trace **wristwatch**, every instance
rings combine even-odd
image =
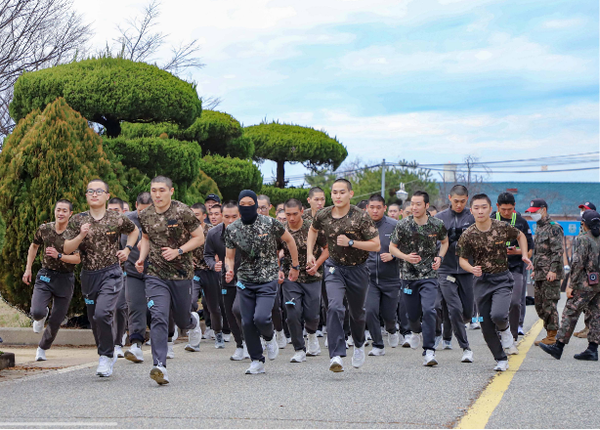
[[[58,260],[61,260],[63,256],[62,252],[61,254],[60,252],[57,257]]]
[[[350,247],[353,247],[354,243],[354,240],[350,239],[348,243],[349,248]]]
[[[300,267],[300,265],[296,265],[298,266],[291,266],[291,270],[292,269],[299,271]]]
[[[179,255],[183,255],[184,252],[183,251],[181,248],[178,248],[178,251]]]
[[[125,245],[127,246],[125,247],[131,251],[133,251],[133,246],[129,245]]]

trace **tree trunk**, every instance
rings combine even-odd
[[[277,160],[277,178],[276,187],[283,188],[285,187],[285,174],[284,165],[285,161],[281,160]]]

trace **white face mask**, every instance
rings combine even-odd
[[[581,217],[584,213],[583,209],[581,212],[580,210],[580,215]]]
[[[540,220],[541,220],[542,216],[541,214],[537,213],[532,213],[531,216],[532,220],[536,222]]]

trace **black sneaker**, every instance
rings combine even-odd
[[[598,361],[598,353],[597,351],[593,351],[588,348],[589,349],[587,349],[581,353],[577,354],[574,355],[574,358],[578,360],[591,361]]]
[[[549,354],[553,357],[558,360],[560,360],[561,356],[562,356],[563,350],[559,348],[556,344],[548,345],[541,343],[539,345],[541,349],[545,352]]]

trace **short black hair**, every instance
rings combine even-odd
[[[368,204],[368,200],[364,199],[357,204],[357,207],[364,210],[367,206]]]
[[[465,186],[460,184],[456,184],[451,188],[450,192],[450,196],[456,195],[461,196],[467,196],[468,198],[468,190]]]
[[[437,211],[437,210],[436,206],[432,205],[431,204],[429,208],[431,212],[431,210],[433,210]]]
[[[237,202],[230,200],[228,201],[222,205],[221,210],[222,212],[224,208],[225,209],[237,208],[238,207]]]
[[[218,203],[214,205],[210,208],[211,210],[217,208],[215,209],[219,209],[221,212],[221,206],[222,208],[221,204]]]
[[[312,198],[313,197],[315,193],[320,193],[318,192],[325,194],[323,190],[319,187],[312,187],[309,191],[308,197]]]
[[[498,195],[497,201],[498,205],[509,204],[514,206],[516,204],[515,199],[513,194],[509,192],[504,192]]]
[[[369,204],[371,202],[381,202],[385,207],[385,199],[380,195],[382,194],[375,193],[377,194],[372,194],[368,200]]]
[[[147,205],[152,203],[151,195],[150,193],[146,191],[147,192],[142,192],[138,194],[136,201],[139,204],[143,205]]]
[[[284,205],[284,208],[297,208],[301,210],[303,210],[303,206],[301,202],[297,199],[295,198],[291,198],[287,200]]]
[[[430,199],[429,200],[429,195],[427,192],[423,191],[418,191],[414,192],[412,197],[423,197],[424,203],[427,204],[429,203]]]
[[[257,203],[259,199],[260,200],[266,200],[269,206],[270,204],[271,206],[271,201],[270,197],[264,194],[261,194],[257,196]]]
[[[68,204],[70,212],[73,212],[73,206],[72,202],[67,199],[60,199],[56,202],[55,207],[60,203],[67,204]]]
[[[109,191],[109,187],[108,183],[103,180],[99,178],[95,178],[95,179],[90,180],[87,185],[89,186],[90,183],[95,182],[102,182],[106,188],[106,192],[108,193]]]
[[[491,203],[492,204],[490,199],[486,194],[482,193],[474,195],[471,199],[471,203],[470,206],[472,206],[475,200],[486,200],[491,207]]]
[[[169,189],[173,188],[173,183],[171,179],[165,176],[160,175],[158,176],[157,176],[151,180],[151,184],[156,183],[162,183],[166,184]]]
[[[397,206],[399,210],[402,209],[402,202],[395,202],[391,203],[388,207],[388,211],[392,206]]]
[[[124,204],[123,200],[117,197],[112,197],[108,202],[109,206],[111,204],[117,204],[123,211],[124,205]]]
[[[333,185],[339,182],[342,182],[346,184],[349,191],[352,191],[352,185],[350,181],[344,178],[340,178],[336,179],[332,185]]]
[[[200,203],[196,203],[191,206],[192,209],[200,209],[205,215],[206,213],[206,208],[204,204]]]
[[[403,209],[406,209],[410,207],[411,205],[411,203],[409,199],[407,202],[406,200],[402,206]]]

